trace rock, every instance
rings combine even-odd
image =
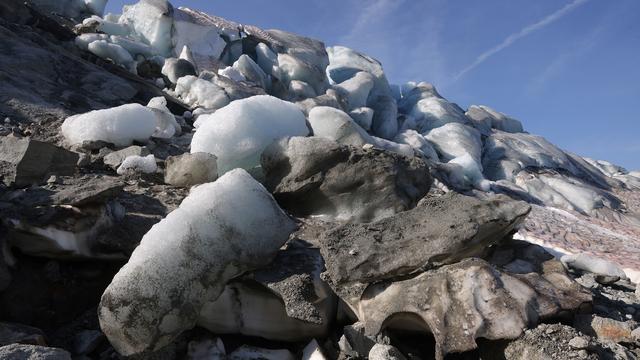
[[[602,276],[601,279],[607,280],[606,277],[627,279],[625,272],[616,264],[601,258],[584,253],[580,254],[572,255],[566,255],[562,256],[561,261],[568,267],[577,270],[590,272]]]
[[[406,360],[405,356],[397,349],[391,345],[375,344],[370,351],[368,355],[368,360]]]
[[[636,284],[636,288],[635,293],[637,300],[640,301],[640,283],[638,284]]]
[[[0,322],[0,346],[4,346],[12,344],[22,344],[46,346],[46,340],[44,332],[37,328],[20,324],[12,323]]]
[[[161,71],[162,74],[167,77],[172,84],[176,84],[179,78],[186,76],[192,75],[193,76],[197,75],[194,65],[190,62],[186,60],[182,59],[171,58],[167,58],[165,61]]]
[[[415,273],[427,268],[455,262],[465,258],[482,254],[488,246],[499,242],[522,222],[530,209],[525,203],[512,201],[502,197],[495,197],[485,201],[453,193],[449,193],[440,197],[426,198],[415,208],[375,222],[363,224],[346,224],[338,226],[324,233],[321,237],[321,249],[332,285],[345,301],[342,291],[349,292],[348,288],[349,284],[374,282]]]
[[[582,350],[580,349],[585,349],[589,346],[589,342],[586,338],[578,336],[573,338],[568,342],[569,346],[575,349]]]
[[[239,334],[283,341],[302,341],[314,338],[323,338],[327,336],[336,313],[337,299],[330,287],[319,278],[325,264],[318,249],[311,248],[300,241],[287,243],[287,248],[279,252],[272,264],[251,274],[247,274],[246,279],[236,280],[229,283],[221,295],[214,301],[207,302],[201,311],[198,325],[217,334]]]
[[[125,158],[121,165],[117,169],[116,171],[118,175],[126,175],[147,174],[151,174],[155,173],[158,169],[155,157],[153,154],[151,154],[143,157],[136,155],[132,155]]]
[[[640,327],[639,327],[632,331],[631,336],[636,343],[640,342]]]
[[[200,153],[187,153],[177,156],[168,158],[165,162],[165,172],[164,179],[165,183],[175,186],[188,187],[215,181],[218,178],[216,158],[213,154],[198,152]]]
[[[314,338],[307,344],[303,350],[302,356],[301,360],[327,360],[327,357],[323,353],[322,349],[318,343]]]
[[[43,182],[51,175],[57,175],[62,176],[74,174],[77,161],[78,161],[78,154],[66,150],[47,143],[27,138],[18,138],[9,136],[0,138],[0,175],[7,186],[15,186],[20,187]]]
[[[568,326],[558,324],[550,325],[542,324],[532,330],[526,330],[523,336],[516,340],[505,344],[501,346],[487,346],[487,348],[480,348],[481,357],[489,359],[495,358],[509,360],[545,360],[584,359],[594,360],[599,359],[613,359],[612,353],[601,348],[599,345],[595,344],[587,350],[574,348],[571,344],[577,338],[582,340],[578,342],[587,341],[584,337],[580,336],[576,330]],[[554,330],[553,336],[545,333],[548,329]]]
[[[376,339],[372,336],[366,335],[365,324],[361,322],[357,322],[353,324],[345,326],[343,329],[344,346],[340,349],[343,351],[354,351],[358,356],[367,357],[371,350],[376,344]]]
[[[76,355],[83,355],[88,354],[92,352],[103,342],[105,338],[103,333],[99,331],[95,330],[83,330],[74,337],[73,344],[73,348],[72,352]]]
[[[411,279],[392,282],[384,282],[369,286],[363,294],[357,308],[359,319],[365,324],[366,334],[375,335],[386,328],[412,330],[421,329],[434,335],[436,343],[436,359],[442,359],[446,354],[470,351],[477,347],[475,339],[482,338],[489,340],[514,339],[520,336],[525,328],[543,320],[551,318],[565,311],[571,311],[592,300],[590,294],[566,275],[560,264],[548,263],[542,273],[514,274],[503,272],[480,259],[466,259],[458,263],[423,273]]]
[[[71,360],[71,357],[69,353],[61,349],[45,347],[41,346],[13,344],[1,347],[0,348],[0,358],[4,359],[19,360]]]
[[[269,193],[243,170],[235,169],[214,182],[194,188],[178,209],[171,213],[145,235],[128,262],[115,277],[103,294],[99,308],[100,326],[116,350],[124,356],[157,350],[168,344],[182,332],[195,326],[200,312],[207,301],[214,301],[222,292],[227,281],[245,272],[269,263],[294,229],[295,225],[280,209]]]
[[[412,208],[428,191],[431,185],[431,181],[426,164],[419,158],[409,158],[385,151],[342,146],[328,139],[316,137],[295,137],[281,140],[267,147],[262,155],[261,163],[265,176],[265,184],[282,206],[292,213],[301,216],[320,216],[328,220],[367,222],[379,219]]]
[[[610,285],[620,280],[620,276],[613,276],[597,274],[594,279],[597,282],[604,285]]]
[[[260,348],[251,346],[243,345],[228,355],[227,359],[232,360],[293,360],[295,359],[292,353],[288,350],[276,350]]]
[[[578,315],[575,320],[575,327],[582,332],[589,335],[595,336],[599,339],[605,341],[612,341],[618,343],[632,343],[633,341],[632,333],[633,327],[629,322],[623,322],[608,318],[604,318],[596,315]]]
[[[136,155],[137,156],[145,157],[151,154],[148,148],[134,145],[117,151],[112,152],[106,155],[103,159],[103,163],[108,166],[115,170],[118,168],[127,157]]]
[[[220,338],[214,339],[208,339],[200,341],[190,341],[188,345],[187,360],[212,360],[221,359],[225,357],[226,353],[224,344]]]

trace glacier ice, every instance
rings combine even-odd
[[[484,105],[477,106],[477,105],[470,106],[465,115],[474,122],[483,133],[487,133],[490,128],[512,133],[524,132],[521,122],[515,119]]]
[[[121,16],[118,22],[129,27],[142,39],[154,48],[158,54],[167,57],[172,55],[173,46],[172,41],[173,17],[174,8],[167,0],[142,0],[133,5],[125,5]]]
[[[157,166],[155,158],[153,154],[151,154],[144,157],[138,155],[134,155],[126,157],[122,163],[117,169],[117,174],[122,175],[129,173],[143,173],[148,174],[153,173],[157,171]]]
[[[246,81],[246,80],[242,73],[238,70],[232,66],[227,66],[229,67],[219,69],[218,71],[218,75],[227,77],[228,78],[234,81],[238,82],[242,81]]]
[[[414,130],[423,133],[446,124],[451,123],[470,124],[470,120],[465,115],[463,110],[455,104],[449,102],[439,94],[433,85],[423,82],[416,85],[412,88],[407,86],[404,91],[408,91],[398,103],[398,106],[402,112],[413,117],[416,124]]]
[[[173,58],[166,58],[160,72],[167,77],[172,84],[176,84],[179,79],[186,76],[196,76],[196,71],[194,65],[188,61],[183,59]]]
[[[270,262],[295,228],[295,224],[279,207],[270,193],[244,170],[237,169],[227,173],[214,182],[194,187],[178,208],[170,213],[146,233],[126,264],[121,268],[103,294],[98,311],[101,328],[119,354],[127,355],[156,350],[170,343],[181,333],[195,326],[201,309],[206,302],[215,300],[222,292],[228,280]]]
[[[226,43],[221,36],[221,31],[210,18],[203,13],[197,12],[187,9],[180,8],[174,10],[173,19],[173,30],[171,39],[174,56],[178,56],[181,51],[186,47],[190,50],[193,65],[199,70],[212,70],[220,57],[226,45]]]
[[[373,141],[370,135],[368,134],[349,117],[349,115],[338,109],[324,106],[314,107],[310,112],[308,120],[315,136],[331,139],[341,144],[360,147],[366,144],[371,144]]]
[[[305,82],[297,80],[292,80],[289,85],[289,97],[294,100],[298,100],[316,97],[317,96],[314,89],[310,85]]]
[[[152,136],[158,138],[170,138],[176,135],[181,135],[182,130],[175,117],[170,111],[167,106],[167,101],[165,97],[160,96],[151,99],[147,105],[147,107],[153,111],[156,116],[156,130]]]
[[[105,40],[98,40],[91,42],[88,46],[88,50],[97,56],[106,59],[110,59],[117,64],[121,65],[133,72],[135,72],[135,62],[133,58],[130,53],[121,46],[116,44],[110,43]]]
[[[373,109],[366,107],[360,107],[350,111],[349,114],[354,121],[361,127],[366,131],[370,131],[371,129],[373,118],[374,113]]]
[[[120,147],[129,146],[135,141],[146,142],[157,131],[157,118],[152,110],[139,104],[127,104],[118,107],[94,111],[69,117],[63,123],[61,127],[62,134],[70,145],[80,145],[86,141],[104,141]]]
[[[352,78],[348,79],[341,83],[334,85],[334,88],[347,99],[348,109],[351,110],[358,108],[365,107],[370,93],[373,88],[375,79],[370,73],[364,72],[357,72]]]
[[[438,152],[442,161],[448,161],[467,154],[476,162],[480,163],[482,152],[482,146],[481,135],[475,128],[457,123],[449,123],[445,125],[434,129],[428,132],[425,136]]]
[[[235,101],[212,114],[202,115],[198,118],[200,125],[194,135],[191,144],[191,152],[205,152],[215,155],[218,159],[218,168],[219,174],[223,174],[235,168],[251,169],[260,166],[260,156],[265,147],[280,137],[291,136],[306,136],[309,132],[304,115],[296,105],[268,95],[260,95]]]
[[[414,130],[404,130],[397,135],[393,140],[394,142],[402,144],[406,144],[419,151],[427,158],[435,161],[439,161],[439,158],[437,152],[431,144],[425,137]]]
[[[244,78],[248,81],[252,82],[264,89],[270,89],[270,80],[262,69],[247,55],[243,53],[239,58],[233,65],[233,68],[240,72]]]
[[[226,92],[222,88],[210,81],[198,78],[190,75],[178,79],[175,89],[175,94],[179,97],[186,103],[194,107],[203,107],[209,109],[219,109],[229,104],[230,100]]]

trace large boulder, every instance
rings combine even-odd
[[[47,180],[47,176],[54,175],[62,176],[74,174],[79,155],[77,154],[55,146],[51,144],[26,138],[19,138],[9,136],[0,138],[0,175],[6,185],[12,185],[20,187],[28,185],[41,183]]]
[[[409,158],[393,153],[371,148],[365,149],[340,145],[334,141],[318,137],[294,137],[281,140],[269,146],[262,155],[261,163],[265,174],[265,183],[282,206],[298,216],[320,216],[328,220],[367,222],[372,221],[412,208],[428,191],[432,184],[427,165],[418,157]]]
[[[585,303],[591,301],[590,293],[568,277],[557,260],[548,260],[540,274],[534,271],[518,274],[503,271],[480,259],[466,259],[458,263],[423,273],[410,279],[393,282],[384,282],[369,286],[359,302],[358,315],[365,325],[366,334],[374,335],[386,328],[401,330],[419,330],[433,334],[436,341],[436,359],[442,360],[446,354],[465,352],[477,348],[476,339],[498,340],[519,338],[525,328],[568,311],[575,310]]]
[[[343,299],[352,305],[356,302],[362,289],[360,285],[417,273],[426,268],[452,263],[468,257],[481,255],[491,245],[499,242],[506,236],[515,230],[531,209],[526,203],[509,200],[505,197],[494,197],[487,201],[452,193],[438,197],[429,197],[420,202],[415,208],[378,221],[364,224],[345,224],[326,231],[321,237],[321,250],[326,262],[327,272],[332,285]]]
[[[99,308],[99,316],[101,328],[117,351],[125,356],[159,349],[168,344],[184,331],[196,325],[200,312],[207,301],[213,301],[221,294],[228,280],[250,270],[269,263],[296,226],[278,206],[269,193],[244,170],[236,169],[223,176],[215,182],[196,187],[177,209],[156,225],[146,234],[126,265],[120,270],[102,296]]]

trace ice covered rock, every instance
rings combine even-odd
[[[240,72],[244,78],[248,81],[252,82],[264,89],[270,89],[270,83],[269,79],[263,70],[247,55],[243,53],[239,58],[233,65],[233,68]]]
[[[371,74],[374,79],[373,86],[368,94],[366,106],[374,110],[374,114],[372,128],[374,134],[383,138],[389,139],[394,137],[398,131],[397,116],[397,106],[389,85],[381,65],[377,60],[348,48],[340,46],[327,48],[330,63],[326,70],[328,76],[334,84],[338,84],[342,83],[354,77],[358,72],[365,72]],[[360,90],[364,92],[368,81],[361,74]],[[360,87],[353,83],[346,83],[351,87]]]
[[[604,174],[611,177],[618,175],[624,175],[628,173],[628,171],[622,167],[603,160],[596,160],[589,158],[584,158],[584,160],[591,164],[599,170]]]
[[[441,360],[448,354],[466,352],[477,348],[476,339],[498,340],[518,338],[527,327],[566,311],[575,310],[583,304],[591,301],[591,294],[566,275],[561,265],[556,260],[549,260],[542,267],[542,271],[516,274],[500,270],[481,259],[466,259],[458,263],[423,273],[410,279],[393,282],[383,282],[369,286],[362,296],[358,309],[359,319],[365,323],[366,334],[375,335],[385,328],[403,330],[420,330],[433,334],[436,342],[435,358]]]
[[[153,111],[156,116],[157,127],[152,137],[159,138],[170,138],[176,135],[181,135],[182,129],[175,117],[167,107],[167,101],[164,96],[161,96],[150,99],[147,107]]]
[[[7,186],[16,186],[20,187],[43,182],[51,175],[73,175],[78,161],[78,154],[66,150],[47,143],[27,138],[18,138],[11,136],[0,137],[0,177]]]
[[[524,131],[521,122],[487,106],[481,105],[471,105],[465,114],[465,115],[474,122],[474,125],[482,132],[486,134],[490,128],[491,128],[511,133],[518,133]]]
[[[166,167],[164,179],[165,183],[176,186],[189,187],[196,185],[215,181],[218,177],[216,158],[214,155],[207,153],[186,153],[179,156],[169,157],[165,162]]]
[[[427,158],[435,161],[439,161],[439,157],[436,151],[432,145],[425,137],[414,130],[404,130],[397,135],[393,140],[394,142],[402,144],[406,144],[417,150],[421,153]]]
[[[414,119],[415,125],[413,129],[421,133],[434,129],[449,123],[471,124],[469,119],[465,115],[463,110],[455,104],[449,102],[439,94],[433,85],[426,83],[419,83],[404,95],[398,103],[399,109],[405,114],[411,115]]]
[[[0,348],[0,358],[4,359],[27,360],[71,360],[71,354],[62,349],[42,346],[21,344],[13,344],[1,347]]]
[[[591,255],[584,253],[562,256],[561,261],[566,266],[572,269],[589,272],[594,274],[620,278],[623,279],[627,278],[625,272],[616,264],[610,261]]]
[[[145,142],[159,131],[163,133],[164,129],[160,128],[154,111],[147,107],[137,104],[127,104],[118,107],[93,111],[83,114],[72,116],[66,119],[61,127],[62,134],[70,145],[82,145],[83,142],[102,141],[122,147],[131,145],[134,141]]]
[[[92,15],[97,15],[102,16],[107,0],[60,0],[56,1],[48,0],[31,0],[30,3],[40,10],[46,13],[53,13],[58,14],[72,18],[83,18]]]
[[[222,292],[228,280],[250,270],[269,263],[294,229],[295,225],[279,207],[271,195],[244,170],[238,169],[226,174],[214,182],[195,187],[178,208],[157,224],[145,235],[128,262],[118,273],[103,294],[99,309],[100,326],[114,347],[124,356],[158,349],[168,344],[183,331],[194,327],[204,304],[216,299]]]
[[[319,216],[331,220],[367,222],[378,219],[412,208],[429,190],[431,182],[427,166],[419,158],[413,157],[407,158],[396,154],[373,149],[343,146],[331,140],[318,137],[295,137],[287,139],[283,139],[269,146],[262,155],[261,163],[265,174],[265,183],[282,206],[293,213],[302,216]]]
[[[147,147],[131,146],[126,148],[116,151],[110,153],[106,155],[103,159],[103,163],[108,166],[115,170],[119,167],[126,158],[130,156],[139,156],[143,157],[148,155],[151,153]]]
[[[194,107],[198,107],[198,106],[209,109],[219,109],[229,104],[230,100],[224,89],[210,81],[198,78],[194,76],[186,76],[178,79],[175,89],[175,94],[181,98],[186,103]]]
[[[351,78],[341,83],[334,85],[334,88],[346,98],[349,110],[364,107],[366,106],[369,95],[374,86],[375,80],[374,76],[367,72],[362,71],[357,73]]]
[[[313,132],[314,136],[322,137],[336,141],[341,144],[346,145],[350,145],[360,147],[368,143],[373,143],[371,136],[359,126],[343,111],[331,107],[319,106],[310,110],[308,120]]]
[[[142,0],[133,5],[125,5],[121,16],[118,22],[129,27],[145,41],[153,47],[159,55],[167,57],[172,55],[173,46],[172,41],[173,18],[174,8],[167,0]]]
[[[299,241],[288,243],[286,249],[281,250],[270,265],[229,283],[221,295],[214,301],[207,302],[201,311],[198,325],[218,334],[240,334],[282,341],[303,341],[314,337],[323,338],[327,336],[336,314],[337,298],[331,289],[319,276],[324,269],[324,263],[319,250]]]
[[[198,118],[201,123],[194,136],[191,145],[191,152],[206,152],[215,155],[218,159],[218,174],[223,174],[232,169],[237,168],[251,169],[260,165],[260,155],[265,148],[276,139],[288,136],[306,136],[309,132],[304,115],[295,105],[270,96],[262,95],[236,101],[210,115],[203,115]]]
[[[157,167],[156,160],[153,154],[151,154],[144,157],[136,155],[127,156],[122,163],[117,169],[117,173],[120,175],[123,175],[131,173],[140,173],[149,174],[157,172]]]
[[[330,107],[341,110],[344,108],[342,99],[336,91],[330,88],[325,94],[312,98],[308,98],[301,101],[295,102],[307,116],[313,108],[321,106],[325,106]]]
[[[171,58],[167,58],[165,61],[161,71],[163,75],[167,77],[172,84],[176,84],[180,78],[191,75],[192,76],[196,76],[196,71],[192,63],[186,60],[182,59]]]
[[[456,262],[464,258],[482,254],[488,246],[498,243],[524,220],[530,209],[526,203],[509,200],[505,197],[494,197],[485,201],[453,193],[449,193],[439,197],[424,199],[413,209],[374,222],[363,224],[344,224],[327,231],[321,237],[321,249],[332,285],[340,296],[349,293],[342,299],[353,305],[352,299],[357,300],[358,294],[352,294],[348,288],[358,283],[370,283],[416,273],[425,268]]]

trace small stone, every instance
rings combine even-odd
[[[556,331],[554,329],[550,327],[551,328],[547,328],[545,332],[547,334],[552,334]]]
[[[397,349],[391,345],[375,344],[371,349],[367,357],[371,360],[406,360],[405,356]]]
[[[52,175],[52,177],[51,175],[47,181],[48,184],[54,184],[58,183],[58,177],[54,175]]]
[[[631,336],[636,342],[640,342],[640,327],[639,327],[632,331]]]
[[[91,157],[88,155],[84,153],[78,153],[78,157],[77,166],[80,167],[84,167],[90,165],[91,161]]]
[[[580,359],[584,359],[588,358],[589,355],[587,351],[585,350],[581,350],[578,352],[578,356]]]
[[[610,285],[620,280],[620,276],[614,276],[602,275],[596,274],[595,277],[595,281],[603,285]]]
[[[598,339],[612,341],[618,343],[626,343],[631,342],[631,335],[632,329],[630,323],[618,321],[608,318],[592,315],[578,315],[576,319],[575,325],[577,329],[586,334],[597,336]]]
[[[350,255],[355,256],[358,254],[358,251],[354,249],[351,249],[349,252]]]
[[[587,348],[589,344],[588,340],[583,337],[578,336],[573,338],[569,341],[569,346],[570,346],[575,349],[585,349]]]
[[[6,124],[10,124],[11,122],[10,118],[8,117],[7,116],[4,120],[5,125]]]
[[[117,169],[127,157],[135,155],[144,157],[150,154],[149,149],[145,147],[135,146],[131,146],[121,150],[110,153],[105,155],[103,159],[103,163],[113,169]]]

